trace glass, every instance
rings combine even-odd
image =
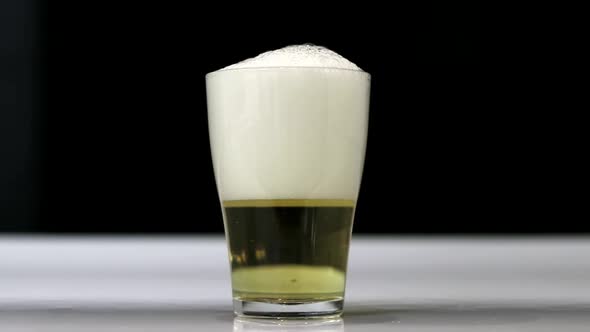
[[[343,309],[348,253],[354,214],[363,168],[367,134],[370,82],[370,75],[363,71],[327,68],[297,67],[233,69],[214,72],[206,75],[208,113],[211,149],[217,188],[221,204],[231,267],[234,312],[240,316],[294,318],[331,317],[340,315]]]

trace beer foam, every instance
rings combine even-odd
[[[301,45],[292,45],[279,49],[263,53],[253,58],[248,59],[226,67],[220,70],[253,68],[286,67],[314,67],[356,70],[361,71],[362,69],[352,62],[333,51],[327,48],[310,44],[305,44]]]
[[[311,45],[300,45],[269,52],[207,75],[206,79],[209,129],[213,163],[219,195],[222,200],[310,199],[335,199],[356,200],[360,185],[367,134],[370,76],[348,60],[325,48]],[[231,70],[229,69],[264,68],[266,70]]]

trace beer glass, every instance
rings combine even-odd
[[[364,161],[367,134],[370,84],[370,74],[360,70],[313,67],[269,67],[257,68],[225,69],[206,75],[207,102],[211,149],[217,189],[220,199],[231,268],[234,312],[240,316],[293,318],[334,317],[341,314],[343,306],[349,245]]]

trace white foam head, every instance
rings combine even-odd
[[[207,98],[211,148],[218,191],[222,200],[277,199],[357,199],[363,165],[367,129],[370,76],[351,62],[326,48],[309,45],[301,45],[268,52],[207,75]]]
[[[266,52],[254,57],[223,68],[222,70],[231,69],[256,68],[285,67],[316,67],[342,69],[355,70],[361,70],[358,66],[335,52],[324,47],[310,44],[292,45],[276,50]]]

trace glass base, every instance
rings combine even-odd
[[[343,308],[343,300],[339,299],[322,301],[306,302],[287,302],[283,303],[271,302],[262,302],[237,299],[233,299],[233,305],[235,314],[242,317],[265,318],[290,319],[333,318],[341,316]]]

